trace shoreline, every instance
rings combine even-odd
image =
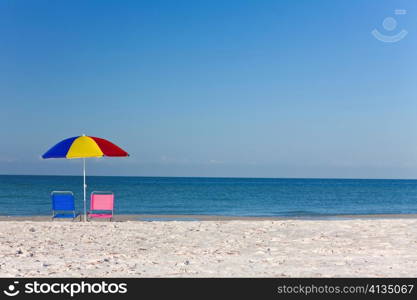
[[[122,214],[118,215],[115,215],[112,222],[125,222],[129,221],[148,222],[186,221],[194,222],[207,221],[277,221],[310,220],[315,221],[360,220],[401,219],[417,219],[417,214],[382,214],[338,215],[320,215],[316,216],[312,215],[308,216],[232,216],[210,215],[168,215],[162,214],[158,215],[148,214]],[[0,216],[0,222],[9,221],[32,221],[39,222],[52,221],[51,216],[45,216],[41,215],[33,216]],[[69,219],[55,219],[54,222],[66,221],[75,222],[79,222],[79,217],[73,221]],[[94,220],[91,222],[110,222],[107,220]]]

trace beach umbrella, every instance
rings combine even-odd
[[[81,158],[83,159],[83,179],[84,201],[84,222],[87,218],[86,207],[86,163],[85,158],[100,157],[106,156],[111,157],[126,157],[130,155],[125,151],[108,140],[101,138],[82,135],[66,139],[58,143],[45,153],[42,156],[43,159],[56,158],[74,159]]]

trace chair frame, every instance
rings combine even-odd
[[[74,193],[71,191],[52,191],[50,195],[51,196],[52,206],[52,221],[56,219],[57,218],[65,218],[63,217],[57,217],[57,214],[55,213],[57,210],[54,210],[54,206],[53,199],[54,194],[69,194],[73,196],[74,199]],[[81,214],[76,212],[75,207],[75,203],[74,204],[74,210],[70,210],[68,211],[72,211],[73,215],[72,221],[74,221],[78,215],[80,219],[81,222]],[[59,210],[57,211],[61,211],[65,212],[67,210]],[[75,198],[74,201],[75,202]]]
[[[88,212],[87,213],[87,220],[89,221],[92,219],[97,218],[101,218],[99,217],[90,217],[90,215],[94,210],[91,209],[91,203],[93,195],[112,195],[113,197],[113,206],[111,210],[104,210],[107,211],[111,211],[111,217],[108,218],[109,219],[110,223],[113,219],[114,217],[114,193],[110,191],[92,191],[90,195],[90,208]],[[106,219],[108,217],[104,218],[102,219]]]

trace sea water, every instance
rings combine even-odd
[[[417,180],[313,179],[238,178],[193,178],[171,177],[109,177],[89,176],[87,180],[88,189],[87,201],[91,191],[112,191],[115,195],[115,214],[197,215],[310,217],[321,216],[371,214],[400,214],[417,213]],[[75,193],[77,211],[83,211],[83,177],[75,176],[14,176],[0,175],[0,215],[20,216],[43,215],[51,215],[50,192],[56,190],[69,190]]]

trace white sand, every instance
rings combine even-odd
[[[238,277],[324,277],[394,276],[398,277],[417,276],[417,219],[383,219],[357,220],[337,220],[307,221],[303,220],[273,221],[258,221],[144,222],[87,223],[73,222],[36,222],[6,221],[0,222],[0,277],[16,276],[57,277]]]

